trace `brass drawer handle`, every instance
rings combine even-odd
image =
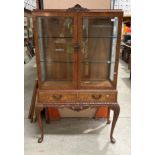
[[[62,95],[60,94],[55,94],[51,96],[56,100],[60,100],[62,97]]]
[[[109,98],[111,96],[108,94],[107,93],[106,98]]]
[[[92,98],[97,100],[101,98],[102,95],[100,94],[94,94],[93,93]]]
[[[78,43],[74,43],[74,48],[77,53],[80,49],[80,44]]]

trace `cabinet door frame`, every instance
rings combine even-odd
[[[80,43],[82,39],[82,25],[83,25],[82,21],[83,17],[118,17],[118,27],[117,36],[116,51],[115,62],[114,75],[114,79],[115,80],[111,81],[112,85],[112,87],[104,86],[88,86],[90,85],[85,86],[81,86],[80,83],[81,80],[80,75],[80,52],[82,51],[79,51],[77,59],[78,59],[78,70],[77,85],[78,89],[116,89],[117,85],[118,70],[119,56],[120,50],[121,38],[122,24],[123,12],[119,10],[118,11],[116,10],[113,11],[109,10],[110,11],[106,10],[99,11],[95,10],[97,11],[83,12],[79,13],[78,16],[78,42]]]
[[[67,85],[60,87],[62,86],[55,86],[55,87],[48,81],[43,81],[41,75],[42,69],[41,71],[40,54],[39,43],[38,34],[38,30],[37,17],[72,17],[74,22],[73,23],[73,44],[77,43],[77,16],[76,14],[71,12],[67,12],[64,10],[44,10],[38,11],[40,10],[36,10],[31,14],[33,15],[34,33],[34,37],[36,52],[36,59],[37,69],[38,85],[39,89],[76,89],[77,87],[77,55],[74,49],[73,50],[73,72],[72,70],[73,76],[73,82],[72,86],[67,86]],[[73,46],[74,48],[74,45]]]

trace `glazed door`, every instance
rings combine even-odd
[[[79,61],[79,67],[78,71],[79,73],[78,80],[78,84],[79,88],[83,89],[100,88],[112,88],[116,87],[117,75],[119,47],[120,42],[121,26],[118,24],[120,23],[119,18],[111,14],[105,13],[93,13],[89,12],[91,13],[81,13],[78,18],[79,28],[79,33],[78,39],[80,44]]]
[[[77,18],[74,14],[70,13],[60,13],[62,12],[56,13],[50,12],[40,13],[40,12],[35,14],[35,19],[34,17],[36,30],[35,36],[36,44],[38,48],[36,48],[37,63],[39,82],[41,88],[44,89],[59,89],[64,88],[62,89],[67,89],[75,88],[77,85],[77,71],[76,73],[77,67],[76,54],[77,32]]]

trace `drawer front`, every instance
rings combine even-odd
[[[117,100],[117,93],[115,92],[111,92],[107,93],[103,92],[105,93],[100,92],[102,93],[97,93],[93,92],[95,93],[79,93],[78,96],[78,101],[81,102],[116,102]]]
[[[57,92],[59,93],[44,92],[39,92],[38,97],[38,102],[43,103],[56,103],[67,102],[65,103],[70,102],[76,102],[77,100],[77,94],[67,93],[61,93]]]

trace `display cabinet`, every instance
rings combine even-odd
[[[110,110],[114,110],[114,115],[112,123],[110,136],[111,142],[115,142],[113,135],[114,128],[120,111],[119,105],[117,102],[117,92],[116,88],[117,84],[117,78],[119,55],[121,34],[122,16],[123,14],[121,10],[89,10],[78,5],[65,10],[37,10],[33,11],[34,30],[36,50],[37,73],[38,79],[37,87],[35,90],[36,94],[34,93],[36,97],[35,104],[35,109],[39,126],[41,132],[41,136],[38,140],[38,142],[42,142],[43,138],[43,127],[41,117],[41,112],[44,108],[53,107],[62,108],[66,107],[77,111],[92,107],[101,107],[106,106]],[[110,123],[109,116],[108,118],[108,123]]]

